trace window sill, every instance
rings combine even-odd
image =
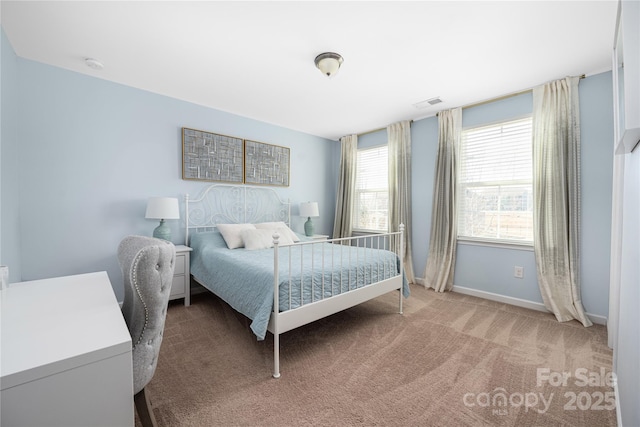
[[[466,238],[458,238],[457,241],[458,244],[473,246],[479,246],[499,248],[515,250],[534,251],[533,243],[519,243],[506,241],[488,240],[481,240]]]

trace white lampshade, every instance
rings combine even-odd
[[[178,198],[160,197],[153,197],[148,200],[145,218],[150,219],[180,219],[179,210]]]
[[[301,203],[299,207],[299,213],[301,217],[318,217],[319,215],[318,203],[316,202],[304,202],[306,203]]]

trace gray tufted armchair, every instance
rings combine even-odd
[[[143,426],[155,426],[156,423],[145,388],[154,375],[163,334],[167,307],[174,272],[175,254],[175,246],[168,241],[144,236],[128,236],[123,239],[118,248],[117,256],[124,278],[124,300],[122,311],[132,338],[132,346],[134,398],[135,406]]]

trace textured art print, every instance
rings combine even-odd
[[[290,148],[284,147],[257,142],[255,141],[245,140],[245,177],[244,182],[247,184],[254,184],[280,186],[289,186],[289,180],[290,172],[289,168],[290,162]]]
[[[183,150],[183,167],[182,178],[186,180],[195,180],[238,183],[242,183],[244,178],[243,163],[243,139],[187,128],[182,128]]]

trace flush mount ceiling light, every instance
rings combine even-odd
[[[330,52],[326,52],[317,56],[314,61],[317,68],[324,74],[329,77],[333,76],[339,69],[343,61],[342,56],[336,53]]]
[[[93,58],[86,58],[85,60],[85,64],[89,67],[95,70],[101,70],[105,67],[104,66],[101,62]]]

